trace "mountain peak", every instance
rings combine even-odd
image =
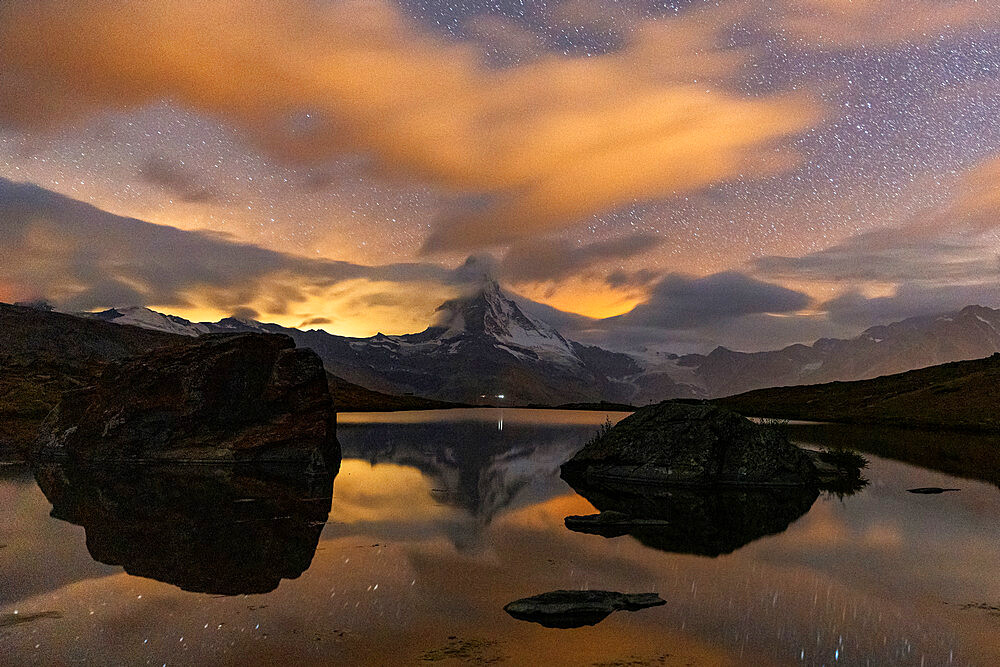
[[[506,294],[496,280],[486,277],[475,291],[467,295],[447,301],[437,308],[440,318],[438,338],[442,340],[473,339],[484,340],[512,351],[528,351],[534,355],[575,363],[579,362],[570,343],[551,326],[524,313],[515,301]]]

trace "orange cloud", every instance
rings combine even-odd
[[[994,3],[969,0],[789,0],[780,26],[807,44],[836,48],[843,47],[884,46],[905,42],[928,42],[945,33],[956,33],[997,20],[1000,15]]]
[[[383,0],[353,0],[321,6],[305,0],[218,3],[180,0],[168,4],[103,0],[66,5],[44,0],[16,0],[0,5],[0,77],[5,93],[0,103],[0,118],[24,128],[55,127],[72,117],[106,108],[132,108],[165,98],[220,117],[243,130],[257,144],[286,159],[311,162],[354,151],[372,154],[382,172],[422,181],[456,197],[464,205],[433,232],[426,246],[432,250],[462,250],[507,243],[527,235],[561,229],[587,216],[637,200],[690,191],[721,180],[787,169],[793,158],[774,151],[774,143],[805,128],[818,119],[819,109],[805,96],[740,97],[710,83],[728,78],[748,54],[718,47],[719,34],[734,18],[726,12],[688,13],[679,18],[635,23],[623,51],[590,59],[542,55],[524,65],[499,70],[486,67],[476,47],[427,35]]]

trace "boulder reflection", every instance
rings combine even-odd
[[[311,564],[322,529],[331,509],[333,476],[310,474],[300,466],[255,468],[225,466],[140,466],[90,467],[48,463],[35,469],[36,481],[53,507],[51,516],[84,527],[89,554],[100,563],[122,566],[127,573],[172,584],[186,591],[227,595],[265,593],[274,590],[282,579],[298,578]]]
[[[588,517],[567,518],[567,527],[572,530],[610,537],[630,535],[644,545],[667,552],[700,555],[713,557],[730,553],[762,537],[783,532],[794,521],[807,513],[820,493],[815,487],[768,487],[764,488],[696,487],[673,486],[650,488],[619,488],[606,485],[586,486],[576,480],[568,480],[577,492],[602,512],[603,521]]]

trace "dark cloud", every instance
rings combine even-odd
[[[577,244],[568,240],[548,238],[516,244],[505,254],[498,267],[501,275],[512,281],[553,281],[583,274],[603,264],[622,261],[634,257],[654,248],[662,242],[662,238],[651,234],[634,234],[618,238],[586,244]]]
[[[182,201],[190,203],[209,203],[217,201],[221,198],[220,193],[214,189],[203,185],[195,174],[181,163],[171,161],[162,156],[149,156],[139,168],[139,176],[144,180],[163,189]]]
[[[754,273],[774,279],[827,282],[886,282],[895,283],[920,280],[953,281],[1000,274],[1000,262],[993,247],[980,237],[950,233],[947,228],[936,227],[932,233],[926,228],[903,227],[859,234],[829,248],[799,257],[772,256],[760,258],[751,264]]]
[[[248,319],[256,319],[260,317],[260,313],[256,310],[249,307],[244,306],[236,308],[232,311],[231,316],[235,318]]]
[[[603,321],[628,326],[657,327],[667,329],[692,329],[743,316],[766,313],[788,313],[802,310],[809,306],[810,300],[806,294],[777,285],[761,281],[737,272],[724,272],[704,277],[695,278],[674,274],[666,277],[654,287],[648,300],[628,313]]]
[[[610,287],[618,289],[629,287],[647,287],[657,280],[661,274],[660,272],[647,269],[639,269],[634,271],[614,271],[608,274],[605,279],[605,283]]]
[[[303,328],[309,326],[328,324],[330,324],[334,321],[332,319],[325,317],[312,317],[314,318],[309,318],[301,322],[298,326],[298,328]]]
[[[822,304],[819,309],[827,311],[830,320],[837,323],[854,325],[860,328],[896,321],[916,316],[938,315],[958,310],[968,305],[1000,306],[1000,280],[963,285],[930,286],[914,284],[904,284],[898,287],[892,295],[868,298],[854,289]]]
[[[79,310],[124,305],[208,306],[231,312],[262,299],[272,314],[284,312],[287,304],[305,301],[311,290],[326,288],[345,281],[361,279],[412,284],[426,281],[444,285],[461,285],[464,278],[452,270],[432,264],[411,263],[365,266],[342,261],[318,260],[283,253],[233,241],[221,235],[183,230],[110,214],[93,206],[35,186],[0,179],[0,246],[5,250],[0,289],[13,298],[42,295],[65,307]]]

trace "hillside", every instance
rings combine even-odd
[[[135,327],[128,327],[25,307],[0,304],[0,459],[9,457],[33,439],[40,422],[57,402],[63,391],[92,384],[106,362],[134,355],[157,346],[169,344],[178,339],[173,335]]]
[[[714,402],[749,416],[901,426],[921,428],[991,432],[1000,430],[1000,352],[987,358],[949,363],[867,380],[762,389],[719,399]]]
[[[378,392],[350,382],[328,372],[327,374],[330,387],[334,397],[334,402],[338,412],[360,412],[444,409],[460,407],[467,407],[463,404],[446,402],[412,395],[395,395]]]

